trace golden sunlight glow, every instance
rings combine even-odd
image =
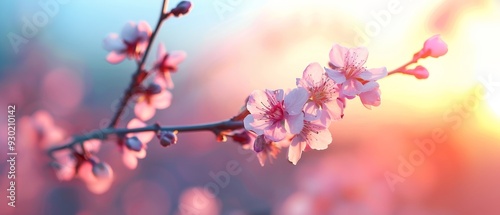
[[[495,114],[498,116],[496,117],[500,117],[500,94],[496,94],[498,95],[492,96],[492,97],[488,99],[488,103],[491,108]]]
[[[483,83],[481,84],[485,85],[486,90],[489,95],[486,99],[488,104],[495,114],[500,117],[500,88],[499,84],[500,70],[496,65],[500,59],[497,54],[500,49],[500,43],[496,42],[500,36],[500,30],[496,27],[500,25],[500,19],[498,15],[494,15],[496,19],[481,20],[481,22],[470,23],[469,39],[473,45],[474,54],[473,52],[470,56],[474,56],[475,66],[476,68],[474,72]]]

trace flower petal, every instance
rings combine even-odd
[[[123,40],[129,43],[136,43],[139,35],[139,33],[137,29],[137,24],[134,22],[128,22],[122,29],[121,34],[121,38],[122,36]]]
[[[346,63],[349,65],[355,65],[359,67],[363,66],[367,60],[368,56],[368,49],[365,47],[356,47],[358,48],[353,48],[349,49],[349,54],[348,52],[349,58]]]
[[[311,101],[310,101],[306,103],[303,109],[305,114],[305,116],[304,116],[306,120],[311,121],[319,118],[321,113],[321,111],[318,106],[317,106],[315,102]]]
[[[166,89],[172,89],[174,88],[174,84],[170,74],[171,73],[167,71],[165,72],[161,71],[157,71],[157,73],[154,80],[154,83],[158,84],[161,88]]]
[[[111,52],[112,51],[122,52],[123,51],[126,49],[126,45],[121,38],[120,38],[118,34],[114,33],[113,33],[109,35],[104,39],[103,44],[104,49]]]
[[[145,145],[151,141],[154,137],[155,136],[155,132],[151,131],[147,131],[149,132],[139,132],[134,134],[143,144],[143,148],[144,150]],[[140,151],[142,153],[143,150]]]
[[[307,90],[303,88],[299,87],[294,89],[288,93],[285,97],[284,104],[286,112],[291,115],[301,114],[304,106],[309,97],[309,94]]]
[[[312,149],[319,150],[323,150],[328,148],[328,146],[332,141],[332,137],[330,132],[327,127],[319,130],[317,130],[314,132],[310,132],[308,138],[309,141],[308,144],[311,148]]]
[[[304,116],[303,114],[300,114],[296,115],[290,115],[285,118],[285,128],[292,134],[297,134],[301,132],[304,126]]]
[[[374,81],[378,80],[387,76],[387,71],[386,67],[382,67],[380,68],[376,68],[368,69],[367,71],[370,73],[368,77],[362,79],[369,81]]]
[[[140,21],[137,26],[138,39],[142,41],[148,41],[150,36],[152,33],[152,29],[149,24],[145,21]]]
[[[129,133],[125,136],[130,137],[136,136],[143,145],[144,145],[151,141],[155,134],[155,133],[151,131],[152,132],[143,132],[133,133]],[[129,129],[138,128],[146,126],[146,124],[140,120],[136,118],[134,118],[127,124],[127,128]]]
[[[182,51],[172,51],[167,59],[165,63],[169,66],[176,68],[186,57],[187,56],[186,52]]]
[[[300,135],[293,138],[293,139],[289,147],[288,152],[288,157],[289,161],[296,165],[299,160],[300,160],[302,153],[305,148],[307,144],[306,143]]]
[[[126,58],[126,54],[124,53],[120,53],[113,51],[114,52],[110,52],[107,56],[106,59],[109,63],[113,64],[117,64],[121,62]]]
[[[344,110],[343,105],[337,98],[336,100],[323,104],[323,108],[328,115],[330,117],[335,120],[339,120],[342,118]]]
[[[363,85],[362,86],[360,91],[363,92],[372,91],[374,89],[379,87],[379,84],[375,81],[371,81],[369,82],[368,82]]]
[[[129,129],[138,128],[146,126],[146,124],[142,121],[136,118],[135,118],[131,120],[130,120],[126,127]]]
[[[340,45],[336,44],[335,43],[329,53],[330,63],[332,64],[336,67],[344,67],[345,63],[345,59],[349,49]]]
[[[380,97],[380,91],[378,87],[375,88],[369,91],[359,94],[360,99],[363,104],[366,108],[371,109],[372,106],[378,106],[381,104]]]
[[[346,80],[345,73],[344,75],[341,71],[329,69],[327,67],[326,72],[327,76],[331,79],[337,84],[341,84],[345,82]]]
[[[264,166],[266,161],[268,157],[268,154],[265,152],[259,152],[261,153],[257,153],[257,157],[261,166]]]
[[[169,91],[165,90],[163,90],[158,94],[156,94],[152,96],[151,101],[153,105],[154,105],[156,109],[164,109],[170,106],[171,105],[172,95]]]
[[[152,118],[154,115],[156,111],[156,108],[152,105],[151,105],[144,101],[140,102],[138,102],[134,107],[134,112],[137,118],[138,118],[141,120],[146,121]]]
[[[267,127],[267,124],[264,123],[266,122],[262,120],[257,123],[255,122],[254,117],[250,114],[251,115],[247,115],[244,119],[244,126],[246,130],[253,131],[258,135],[262,135],[263,133],[263,129]]]
[[[139,151],[131,151],[134,155],[136,158],[141,159],[145,158],[147,153],[145,149],[145,144],[142,149]]]
[[[284,100],[284,97],[285,93],[283,89],[279,89],[275,90],[266,90],[267,95],[268,93],[268,98],[276,97],[276,101],[280,102]]]
[[[127,149],[124,147],[123,153],[122,155],[122,159],[126,167],[130,169],[135,169],[137,166],[138,160],[137,162],[137,157]]]
[[[162,62],[166,54],[167,54],[166,49],[163,43],[161,41],[159,45],[158,44],[157,55],[157,60],[158,62]]]
[[[312,87],[315,86],[321,82],[324,74],[325,74],[325,72],[323,68],[320,64],[315,62],[316,63],[312,63],[307,66],[303,73],[303,79],[306,80],[309,86],[304,88]]]
[[[363,85],[357,80],[353,79],[349,79],[344,83],[342,85],[342,93],[347,96],[354,96],[360,93],[363,87]]]
[[[286,136],[286,131],[284,126],[282,126],[279,122],[273,124],[266,129],[264,130],[264,134],[268,139],[276,142],[279,141],[283,140]]]
[[[263,109],[270,106],[269,100],[268,96],[266,92],[261,90],[254,90],[250,95],[247,104],[247,110],[252,114],[263,113],[262,109]]]

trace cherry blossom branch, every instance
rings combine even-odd
[[[414,54],[412,60],[400,67],[388,73],[385,67],[368,69],[363,66],[368,55],[367,48],[347,48],[335,43],[330,52],[329,69],[318,63],[310,63],[305,69],[301,78],[296,79],[297,87],[290,90],[281,89],[269,90],[255,90],[248,96],[244,106],[237,115],[225,121],[203,124],[163,127],[158,124],[146,125],[146,121],[150,120],[158,110],[170,107],[172,94],[168,91],[174,87],[170,74],[177,71],[177,66],[187,55],[181,51],[167,52],[163,44],[159,44],[157,58],[150,70],[145,68],[151,47],[164,20],[172,16],[178,17],[187,14],[193,5],[188,1],[181,1],[169,11],[167,0],[163,0],[160,16],[154,30],[144,20],[138,23],[130,22],[125,25],[120,35],[112,33],[104,41],[104,48],[109,51],[106,60],[113,64],[119,63],[126,58],[137,62],[137,68],[115,111],[109,124],[106,128],[75,136],[65,144],[48,149],[49,156],[54,160],[52,164],[59,179],[69,180],[76,176],[80,177],[92,192],[101,193],[108,189],[113,179],[113,173],[110,166],[95,156],[103,140],[112,140],[119,147],[124,164],[131,169],[137,168],[137,160],[145,157],[148,143],[156,136],[163,147],[177,143],[177,132],[209,131],[215,134],[217,141],[224,141],[229,137],[244,148],[255,151],[262,166],[268,159],[275,158],[281,147],[288,147],[288,160],[296,165],[307,146],[316,150],[325,150],[332,141],[329,129],[332,122],[343,119],[346,101],[359,97],[363,105],[369,109],[380,105],[380,89],[377,81],[389,75],[399,73],[414,76],[419,79],[426,79],[429,75],[425,67],[418,65],[414,68],[407,68],[421,59],[428,57],[439,57],[447,53],[447,45],[436,35],[426,41],[422,50]],[[136,96],[137,100],[134,108],[135,118],[129,121],[125,128],[116,128],[125,108],[131,99],[135,100]],[[143,83],[150,75],[155,77],[147,86]]]
[[[134,94],[134,90],[139,86],[145,78],[144,76],[148,73],[144,71],[144,65],[150,50],[153,42],[163,21],[167,19],[173,15],[172,11],[168,12],[165,12],[168,0],[164,0],[162,5],[159,19],[150,37],[145,51],[143,56],[139,62],[137,69],[133,75],[129,85],[120,101],[118,109],[114,114],[110,122],[108,127],[115,127],[118,123],[119,119],[123,112],[127,104]],[[144,78],[140,78],[142,74]]]
[[[168,131],[187,132],[208,131],[212,131],[215,135],[219,135],[222,131],[231,130],[235,130],[244,128],[243,122],[231,119],[225,121],[202,124],[193,125],[177,126],[167,126],[163,127],[156,124],[138,128],[107,128],[99,130],[82,135],[73,137],[72,141],[66,144],[59,146],[51,148],[48,152],[51,157],[54,152],[65,149],[72,149],[76,145],[78,145],[86,141],[94,139],[105,140],[109,135],[113,134],[123,136],[129,133],[133,133],[153,131],[155,132],[164,131]]]

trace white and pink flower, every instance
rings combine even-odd
[[[46,149],[57,145],[63,142],[66,137],[65,131],[60,127],[55,124],[54,119],[50,113],[44,110],[38,110],[30,116],[25,116],[20,119],[20,127],[23,129],[20,129],[23,134],[22,139],[26,139],[26,142],[32,144],[36,145],[41,148]]]
[[[154,69],[157,73],[155,77],[155,82],[164,88],[172,89],[174,86],[170,73],[177,71],[179,65],[186,57],[186,53],[183,51],[174,51],[167,53],[166,49],[162,43],[159,44],[157,55],[157,59],[154,65]]]
[[[368,103],[362,103],[366,106],[376,106],[377,102],[373,102],[381,99],[377,97],[376,87],[378,91],[378,84],[376,81],[388,75],[385,67],[372,69],[366,69],[364,66],[368,56],[368,52],[366,48],[362,47],[358,48],[348,48],[335,44],[330,51],[330,63],[332,68],[326,70],[327,74],[335,83],[339,84],[339,93],[341,98],[346,97],[344,98],[352,99],[361,94],[372,91],[371,93],[365,94],[362,101],[371,101]]]
[[[148,23],[144,21],[138,23],[132,22],[127,23],[123,28],[121,34],[111,33],[108,37],[104,39],[103,45],[106,50],[110,52],[107,56],[107,61],[113,64],[119,63],[127,57],[130,59],[139,60],[144,52],[148,45],[149,40],[152,33],[152,30]]]
[[[306,89],[309,94],[309,98],[306,103],[304,109],[306,117],[311,117],[315,119],[320,118],[325,124],[332,119],[338,120],[342,118],[344,105],[341,99],[339,99],[339,89],[337,84],[327,76],[323,67],[318,63],[310,63],[304,71],[302,78],[297,78],[297,86]]]
[[[287,133],[296,134],[302,131],[304,115],[302,110],[308,98],[308,91],[302,88],[295,88],[285,96],[284,90],[255,90],[250,96],[247,103],[247,109],[250,113],[244,120],[245,128],[254,132],[259,135],[264,134],[269,140],[276,141],[280,141],[286,137]]]
[[[135,104],[134,111],[135,114],[140,120],[145,121],[151,119],[155,114],[157,109],[163,109],[167,108],[171,105],[172,95],[170,92],[164,89],[157,84],[153,83],[147,88],[144,91],[137,99],[137,103]]]
[[[295,136],[292,140],[288,150],[288,157],[289,161],[296,165],[298,161],[301,157],[302,153],[308,145],[311,149],[320,150],[325,150],[332,141],[332,137],[327,127],[323,123],[318,120],[310,121],[304,120],[304,126],[301,132]]]

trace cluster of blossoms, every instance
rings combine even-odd
[[[330,52],[330,68],[324,68],[318,63],[312,63],[306,67],[301,78],[297,78],[297,88],[286,91],[282,89],[274,90],[256,90],[250,95],[246,107],[250,114],[244,119],[246,129],[252,131],[258,136],[254,144],[254,151],[259,152],[270,147],[274,147],[274,143],[285,140],[289,141],[288,158],[295,165],[301,157],[303,151],[307,148],[318,150],[326,149],[333,140],[329,130],[331,122],[342,118],[347,99],[360,98],[362,103],[368,108],[380,105],[380,92],[377,80],[387,76],[387,68],[368,69],[364,67],[368,54],[367,48],[348,48],[335,44]]]
[[[335,44],[330,51],[328,67],[324,68],[318,63],[312,63],[306,67],[301,78],[297,78],[297,88],[289,90],[255,90],[249,97],[246,107],[249,113],[244,120],[244,125],[252,139],[246,143],[253,144],[253,148],[257,153],[262,154],[259,158],[262,166],[268,156],[275,157],[281,146],[288,146],[288,160],[296,165],[305,149],[325,150],[332,141],[329,127],[332,121],[343,119],[347,99],[353,99],[359,97],[363,105],[369,109],[374,106],[379,106],[381,102],[380,96],[381,92],[377,81],[391,74],[399,73],[412,75],[419,79],[424,79],[428,77],[428,72],[423,66],[419,65],[412,69],[406,69],[409,65],[417,63],[419,59],[430,57],[439,57],[447,53],[447,45],[440,39],[439,35],[435,35],[426,41],[422,50],[416,53],[412,61],[388,74],[386,67],[368,69],[364,66],[368,57],[368,52],[366,48],[348,48]]]
[[[158,28],[153,31],[149,24],[143,20],[137,23],[131,21],[125,25],[120,34],[113,33],[104,39],[103,46],[109,53],[105,59],[112,64],[117,64],[127,59],[136,61],[139,66],[130,89],[130,100],[135,101],[134,111],[135,117],[127,123],[126,129],[142,128],[146,126],[146,122],[154,116],[157,109],[165,109],[171,105],[172,95],[169,90],[175,88],[170,74],[177,71],[178,65],[186,58],[186,53],[182,51],[167,52],[162,42],[158,46],[156,59],[152,67],[148,71],[144,67],[145,59],[151,45],[154,35]],[[49,151],[53,160],[52,165],[56,172],[56,176],[63,181],[70,180],[75,177],[82,179],[90,190],[95,193],[105,192],[110,186],[113,179],[113,172],[109,165],[99,160],[95,155],[99,150],[103,140],[107,138],[106,134],[97,132],[92,136],[84,136],[67,140],[73,144],[58,146],[53,146]],[[126,132],[126,134],[117,134],[115,142],[121,151],[124,164],[131,169],[136,169],[138,161],[146,156],[147,145],[156,135],[163,147],[177,142],[176,131],[159,131]],[[191,3],[187,1],[182,1],[169,12],[162,12],[159,23],[171,16],[178,17],[188,13],[191,8]],[[50,136],[54,136],[53,123],[44,123],[51,126],[39,127],[40,133]],[[50,115],[48,120],[42,120],[52,122]],[[58,141],[63,141],[60,137]]]
[[[289,90],[280,89],[274,90],[256,90],[249,95],[244,111],[227,121],[209,124],[178,127],[162,127],[158,124],[150,125],[145,124],[155,115],[157,109],[165,109],[171,105],[172,95],[170,91],[175,87],[170,74],[176,72],[180,63],[185,59],[186,55],[183,51],[167,52],[162,42],[158,46],[156,58],[151,68],[146,69],[144,65],[156,33],[164,20],[171,16],[178,17],[188,13],[192,5],[187,1],[181,1],[177,6],[168,12],[162,10],[158,24],[153,31],[147,22],[129,22],[123,28],[120,35],[112,33],[104,41],[104,48],[110,52],[106,58],[109,63],[116,64],[128,59],[136,61],[138,66],[130,85],[121,101],[120,109],[116,112],[109,127],[67,140],[69,144],[52,147],[48,152],[54,160],[53,166],[59,179],[69,180],[76,176],[82,179],[90,190],[96,193],[102,193],[108,189],[113,179],[113,172],[109,165],[99,160],[95,155],[99,150],[103,140],[110,140],[117,145],[122,153],[123,162],[129,169],[137,168],[138,160],[146,156],[147,144],[156,136],[163,147],[177,143],[177,132],[209,130],[215,133],[218,141],[225,141],[229,137],[243,146],[256,152],[262,166],[267,159],[275,158],[281,148],[288,147],[288,160],[296,165],[306,149],[324,150],[333,141],[329,128],[332,122],[343,118],[346,101],[358,97],[366,108],[380,105],[380,89],[377,81],[389,75],[397,73],[413,75],[420,79],[429,77],[427,71],[422,65],[412,69],[406,68],[425,57],[438,57],[447,53],[447,46],[437,35],[426,41],[422,50],[416,53],[410,62],[391,72],[384,68],[367,69],[364,65],[368,57],[367,48],[348,48],[335,44],[330,51],[328,68],[316,63],[312,63],[306,67],[301,78],[297,78],[296,83],[297,87]],[[115,128],[123,110],[129,101],[135,102],[134,111],[135,117],[127,123],[126,128]],[[54,127],[52,123],[37,123]],[[42,129],[45,133],[50,133],[50,129]],[[61,135],[51,134],[46,137]]]

